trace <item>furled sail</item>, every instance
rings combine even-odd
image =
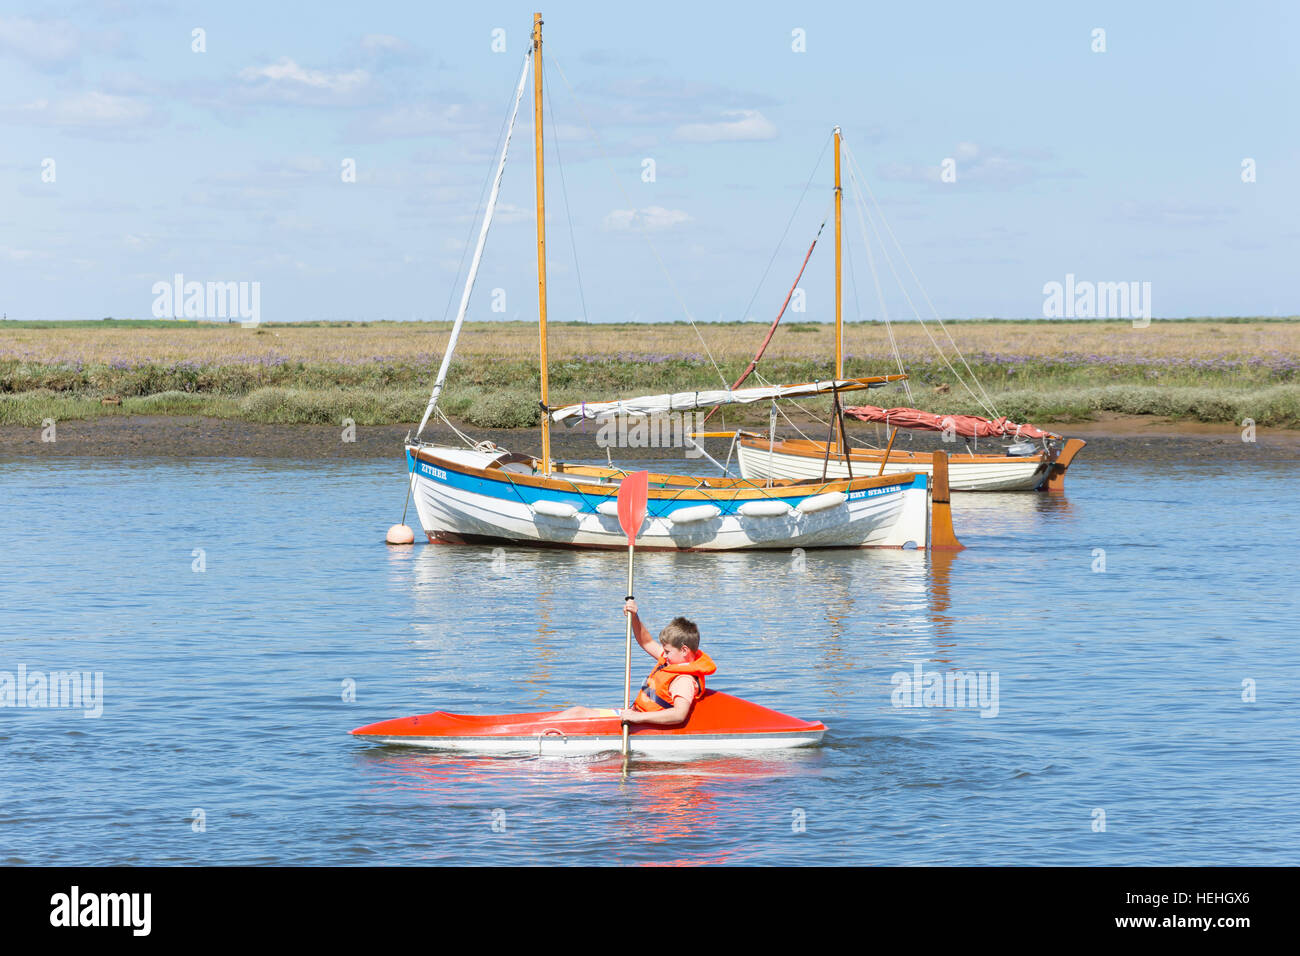
[[[956,434],[965,437],[1010,437],[1018,439],[1058,439],[1062,437],[1028,424],[1018,424],[1011,422],[1005,417],[990,419],[968,415],[940,415],[905,407],[886,409],[873,406],[854,406],[844,408],[844,414],[860,421],[882,423],[892,427],[921,430],[944,431],[951,428]]]
[[[901,380],[907,376],[893,375],[849,379],[829,380],[800,384],[692,391],[645,396],[615,401],[573,404],[550,410],[551,420],[572,425],[584,419],[601,419],[618,416],[646,416],[728,404],[747,404],[766,400],[805,397],[835,390],[840,392],[879,387]]]

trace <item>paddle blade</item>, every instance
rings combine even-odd
[[[629,547],[633,546],[646,514],[648,493],[648,471],[640,471],[626,476],[621,482],[617,497],[619,522],[628,539]]]

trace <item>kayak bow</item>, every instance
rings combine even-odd
[[[552,756],[582,756],[621,749],[621,721],[616,717],[555,719],[558,711],[505,715],[462,715],[438,712],[383,721],[357,728],[350,733],[375,743],[402,745],[487,754],[530,754]],[[641,724],[630,726],[630,750],[642,755],[699,753],[726,754],[816,745],[826,731],[825,724],[797,719],[718,691],[705,691],[686,723],[675,728]]]

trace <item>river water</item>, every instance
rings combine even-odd
[[[830,727],[823,747],[758,758],[634,762],[626,778],[619,759],[466,758],[364,744],[346,731],[380,719],[431,711],[494,713],[616,703],[622,691],[625,554],[418,545],[388,549],[382,535],[401,516],[402,461],[282,463],[243,459],[6,461],[0,479],[0,693],[6,673],[102,672],[102,708],[0,707],[0,862],[11,864],[795,863],[918,864],[1294,864],[1300,828],[1300,667],[1295,648],[1298,515],[1294,462],[1088,461],[1085,453],[1070,471],[1067,495],[955,495],[955,525],[968,550],[949,558],[904,551],[638,555],[636,593],[652,631],[678,613],[694,618],[719,669],[710,686]],[[968,702],[907,691],[961,671],[985,692]]]

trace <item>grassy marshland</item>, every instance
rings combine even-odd
[[[197,414],[267,423],[334,423],[349,417],[359,424],[418,422],[449,333],[450,323],[357,323],[264,325],[253,330],[225,324],[107,320],[98,322],[0,323],[0,424],[38,426],[44,418],[64,420],[126,414]],[[1002,415],[1038,423],[1088,420],[1098,411],[1225,423],[1249,417],[1264,426],[1300,426],[1300,320],[1232,320],[1158,321],[1141,330],[1126,322],[986,321],[948,324],[970,367]],[[743,370],[765,332],[765,325],[702,324],[703,342],[687,325],[552,325],[550,339],[552,403],[721,386],[709,353],[729,383]],[[537,329],[530,323],[467,323],[441,406],[452,417],[480,427],[523,427],[537,422]],[[894,335],[911,381],[914,404],[929,411],[980,413],[980,406],[964,389],[921,327],[895,324]],[[779,329],[759,370],[769,382],[795,382],[829,376],[833,329],[823,324],[795,323]],[[855,323],[846,329],[846,375],[897,372],[884,325]],[[907,404],[900,388],[857,399],[876,404]],[[728,422],[766,420],[766,408],[728,413]],[[937,327],[929,327],[954,367],[966,370]]]

